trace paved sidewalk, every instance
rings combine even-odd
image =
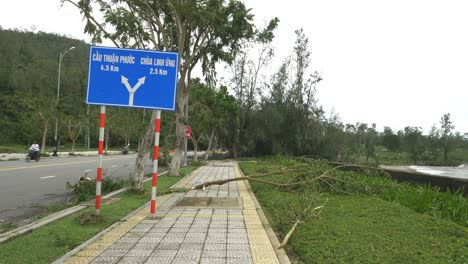
[[[79,251],[75,250],[61,258],[56,263],[158,263],[184,264],[197,263],[250,264],[265,263],[269,264],[289,262],[283,250],[275,250],[270,239],[277,245],[277,241],[262,213],[258,213],[259,208],[253,195],[244,181],[235,181],[227,184],[207,187],[206,190],[191,190],[185,193],[179,193],[157,198],[157,219],[150,218],[148,205],[139,210],[133,215],[102,234],[95,237],[91,243],[84,244]],[[215,162],[199,168],[174,186],[178,188],[189,188],[194,185],[209,181],[225,179],[242,176],[236,162]]]

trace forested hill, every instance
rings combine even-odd
[[[76,47],[64,56],[61,67],[60,104],[63,111],[79,113],[87,106],[84,104],[86,88],[88,63],[89,45],[82,41],[68,38],[54,34],[13,31],[0,29],[0,135],[0,143],[18,142],[18,139],[22,141],[26,138],[32,138],[39,139],[38,135],[28,136],[22,133],[36,134],[35,130],[26,126],[24,122],[35,123],[31,116],[25,114],[30,110],[35,110],[41,105],[54,104],[57,93],[57,85],[59,56],[60,52],[64,52],[71,47]]]
[[[77,47],[67,53],[62,62],[61,94],[64,96],[59,99],[71,102],[83,100],[74,96],[83,96],[85,90],[89,48],[85,42],[68,38],[63,36],[41,32],[37,33],[6,30],[0,30],[0,54],[1,58],[0,71],[0,87],[2,94],[15,94],[41,96],[56,96],[57,88],[58,65],[60,52],[64,52],[71,47]]]

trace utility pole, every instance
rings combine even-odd
[[[58,75],[57,86],[57,91],[56,106],[57,108],[59,104],[60,86],[61,69],[61,65],[63,58],[66,53],[76,48],[73,46],[69,48],[69,49],[62,53],[61,51],[59,55]],[[57,151],[58,149],[58,143],[57,139],[58,131],[58,118],[56,115],[55,122],[55,134],[54,132],[55,150]],[[56,152],[53,154],[56,155]]]

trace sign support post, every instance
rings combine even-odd
[[[99,164],[97,169],[96,188],[96,197],[95,202],[96,214],[100,215],[101,194],[102,172],[102,166],[103,152],[104,140],[105,118],[106,113],[105,115],[106,108],[105,106],[101,106],[100,118],[99,139],[98,150]]]
[[[102,160],[104,140],[105,106],[117,106],[135,108],[152,109],[156,110],[152,188],[150,217],[156,217],[156,191],[158,174],[159,143],[161,110],[175,111],[179,59],[178,53],[161,51],[114,48],[92,46],[90,50],[88,80],[88,87],[86,103],[101,106],[101,113],[99,137],[99,166],[97,170],[96,187],[96,214],[100,214],[101,196],[101,186],[103,170],[102,165]]]
[[[153,160],[152,186],[151,207],[150,211],[152,219],[156,217],[156,194],[157,190],[158,170],[159,149],[160,127],[161,110],[156,110],[155,131],[154,151]]]

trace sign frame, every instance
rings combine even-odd
[[[89,57],[88,82],[86,97],[86,104],[105,106],[113,106],[162,110],[175,111],[176,104],[179,58],[178,53],[163,51],[132,49],[97,46],[91,46]]]

